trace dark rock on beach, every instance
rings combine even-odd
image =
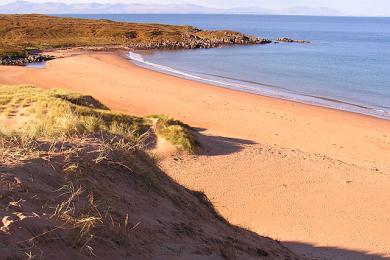
[[[52,56],[43,55],[37,54],[32,54],[28,55],[23,57],[24,56],[5,56],[1,58],[0,59],[0,65],[6,65],[23,66],[27,64],[32,63],[42,62],[54,59]]]

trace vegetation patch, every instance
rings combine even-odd
[[[11,58],[9,59],[16,58],[21,58],[25,57],[27,53],[25,49],[21,47],[11,46],[5,44],[1,44],[0,42],[0,58]]]
[[[62,139],[42,138],[38,141],[20,136],[0,136],[0,246],[0,259],[159,259],[163,258],[170,259],[186,258],[193,259],[262,259],[267,256],[271,259],[298,259],[290,251],[271,239],[261,237],[247,230],[229,224],[218,212],[203,193],[191,191],[179,185],[162,172],[137,141],[126,141],[118,136],[103,133],[97,136],[87,134],[80,136],[75,135]]]
[[[251,36],[247,36],[240,33],[226,30],[220,31],[211,31],[203,30],[190,26],[181,26],[171,25],[116,22],[104,19],[98,20],[69,18],[32,14],[27,15],[0,15],[0,60],[4,58],[10,58],[10,56],[23,57],[28,53],[54,48],[75,47],[100,47],[104,46],[115,47],[125,47],[145,49],[166,48],[208,48],[215,47],[226,44],[257,44],[268,43],[271,41]]]
[[[155,124],[155,130],[157,135],[165,139],[178,147],[183,150],[188,152],[195,153],[198,144],[194,136],[194,131],[189,125],[185,124],[180,121],[170,118],[164,115],[152,115],[148,117],[154,120]]]
[[[91,134],[97,135],[102,134],[116,136],[126,140],[145,139],[157,129],[157,134],[162,136],[180,149],[192,153],[194,150],[194,143],[193,138],[188,132],[189,126],[175,120],[162,116],[155,128],[152,117],[143,118],[115,112],[110,110],[100,102],[91,96],[74,93],[59,89],[44,90],[30,86],[0,86],[0,131],[2,135],[11,136],[22,136],[26,138],[36,139],[41,138],[52,138],[67,137],[76,135]]]

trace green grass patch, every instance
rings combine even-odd
[[[152,115],[147,117],[155,121],[155,130],[157,135],[165,139],[178,147],[182,150],[187,151],[191,153],[195,153],[196,148],[197,144],[196,140],[193,134],[194,130],[188,125],[181,122],[181,121],[170,118],[164,115]]]
[[[156,131],[158,135],[165,138],[180,149],[190,152],[194,152],[194,143],[193,138],[189,132],[190,127],[176,120],[170,119],[164,116],[159,116],[155,124],[156,116],[143,118],[115,112],[110,110],[100,102],[91,96],[71,92],[59,89],[44,90],[30,86],[0,86],[0,132],[4,135],[12,136],[16,135],[34,139],[39,138],[55,138],[86,134],[95,134],[102,133],[121,137],[125,139],[132,140],[136,139],[152,131]],[[1,118],[11,118],[22,123],[7,128],[1,125]]]

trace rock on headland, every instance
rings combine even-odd
[[[211,31],[207,37],[202,37],[195,34],[189,34],[184,38],[180,40],[167,40],[144,42],[137,42],[131,43],[128,47],[139,49],[196,49],[203,48],[203,49],[220,47],[227,45],[246,45],[267,44],[273,42],[268,39],[260,38],[250,35],[245,35],[240,33],[234,32],[226,31],[221,34],[212,35],[214,34]]]

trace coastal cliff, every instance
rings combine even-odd
[[[100,20],[65,18],[42,15],[0,15],[0,64],[7,65],[20,65],[47,59],[35,52],[55,48],[90,47],[124,48],[145,49],[182,49],[213,48],[228,45],[247,45],[272,43],[271,40],[265,39],[228,30],[214,31],[203,30],[190,26],[180,26],[156,24],[146,24],[118,22],[107,20]]]

